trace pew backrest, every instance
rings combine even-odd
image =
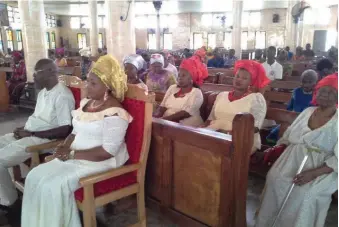
[[[266,91],[264,94],[265,99],[267,103],[267,106],[270,107],[282,109],[286,109],[287,107],[287,105],[290,100],[292,96],[292,94],[290,93],[275,91]]]
[[[290,126],[297,117],[299,114],[300,113],[285,110],[281,109],[273,108],[268,108],[267,111],[266,115],[266,119],[270,120],[274,120],[276,123],[281,125],[280,127],[279,136],[281,139],[281,137],[289,126]]]
[[[277,89],[292,90],[296,88],[300,87],[300,82],[298,81],[285,81],[279,80],[275,80],[271,82],[269,86],[273,89]]]

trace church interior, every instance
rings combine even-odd
[[[0,227],[94,227],[98,226],[117,227],[129,226],[172,227],[333,227],[338,225],[338,4],[336,0],[159,0],[155,1],[139,0],[6,0],[0,2]]]

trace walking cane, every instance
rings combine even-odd
[[[271,227],[275,227],[278,219],[280,216],[292,191],[295,185],[295,183],[293,183],[290,188],[287,194],[284,199],[281,207],[277,215],[274,220],[274,221]],[[308,158],[309,154],[307,153],[304,158],[296,174],[296,175],[300,174]]]

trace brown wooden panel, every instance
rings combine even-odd
[[[160,136],[158,136],[155,134],[152,135],[151,145],[148,158],[146,172],[146,182],[153,182],[150,184],[146,184],[146,190],[148,195],[158,200],[161,200],[162,186],[162,158],[163,142],[163,138]]]
[[[270,83],[270,87],[273,88],[284,89],[288,90],[292,90],[298,87],[300,87],[300,82],[298,81],[289,81],[275,80]]]
[[[9,96],[8,89],[6,83],[6,72],[2,71],[0,71],[0,111],[3,112],[8,111],[9,105]]]
[[[222,84],[215,84],[209,83],[205,83],[200,86],[200,87],[203,92],[212,91],[230,91],[234,88],[233,87],[228,85]]]
[[[264,95],[266,100],[269,101],[274,101],[284,103],[288,103],[290,101],[292,94],[292,93],[281,92],[273,91],[266,91]]]
[[[198,147],[177,142],[174,142],[173,157],[174,162],[173,165],[173,208],[209,225],[216,226],[218,222],[218,217],[220,190],[221,157],[215,155],[215,153],[209,151]]]

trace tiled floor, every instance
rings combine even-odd
[[[259,197],[263,188],[264,184],[264,180],[253,176],[249,176],[248,184],[247,205],[247,221],[248,227],[253,227],[255,222],[254,221],[254,215],[257,208],[259,204]],[[103,212],[99,210],[98,213],[98,219],[104,221],[104,226],[111,227],[121,227],[126,226],[135,222],[137,217],[137,213],[135,208],[131,208],[114,215],[105,216]],[[8,114],[4,114],[0,113],[0,135],[7,133],[12,132],[15,127],[23,126],[29,114],[27,111],[25,112],[15,112]],[[175,225],[165,218],[161,216],[159,212],[155,211],[147,210],[147,227],[173,227],[177,225]],[[329,210],[328,215],[326,222],[325,227],[334,227],[338,226],[337,219],[338,221],[338,208],[337,204],[332,204]],[[0,214],[0,220],[1,218],[1,212]]]

